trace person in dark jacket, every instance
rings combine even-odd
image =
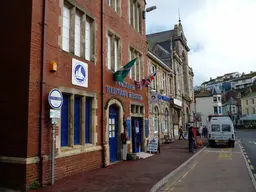
[[[194,147],[195,137],[193,131],[193,127],[190,127],[189,130],[188,134],[189,148],[189,152],[193,152],[194,154]]]

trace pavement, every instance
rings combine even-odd
[[[246,192],[254,192],[255,190],[253,183],[256,180],[251,179],[249,172],[248,173],[249,167],[246,163],[245,158],[242,150],[240,146],[240,142],[238,141],[235,146],[235,148],[224,148],[219,147],[217,148],[207,148],[199,155],[194,159],[182,170],[173,177],[163,186],[157,192],[169,191],[180,192],[188,192],[186,191],[195,192]]]
[[[237,137],[239,137],[241,141],[241,143],[243,147],[244,152],[251,169],[253,173],[255,178],[256,178],[256,130],[254,129],[237,129],[236,132]]]
[[[177,140],[170,144],[161,144],[161,153],[153,156],[146,159],[142,159],[134,161],[126,161],[109,166],[105,168],[98,169],[90,172],[84,172],[56,181],[54,185],[34,191],[39,192],[95,192],[93,191],[102,192],[149,192],[152,187],[159,181],[182,164],[192,156],[195,155],[188,152],[188,140]]]

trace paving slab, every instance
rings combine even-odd
[[[63,179],[58,181],[52,186],[47,187],[36,191],[41,192],[88,192],[95,192],[93,191],[102,192],[145,192],[149,192],[152,187],[160,180],[179,166],[194,154],[188,152],[188,140],[178,140],[173,143],[169,144],[161,144],[161,153],[146,159],[142,159],[134,161],[127,161],[115,164],[108,167],[88,172],[83,172]]]

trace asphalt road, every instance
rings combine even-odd
[[[189,192],[187,191],[196,192],[246,192],[254,192],[255,190],[247,169],[245,162],[244,157],[241,150],[239,146],[239,142],[237,142],[235,148],[220,147],[212,148],[207,148],[188,165],[183,168],[180,172],[174,174],[172,178],[168,179],[168,182],[157,191],[159,192]]]
[[[256,130],[251,129],[249,130],[241,130],[237,129],[236,132],[236,136],[240,138],[241,143],[244,148],[245,154],[247,158],[249,163],[251,166],[252,172],[254,173],[255,179],[256,177]]]

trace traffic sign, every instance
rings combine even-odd
[[[63,96],[60,90],[56,88],[52,89],[49,93],[48,98],[49,105],[52,107],[50,108],[56,109],[60,108],[62,106],[63,102]]]

